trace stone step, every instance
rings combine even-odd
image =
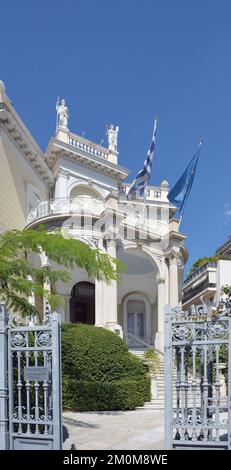
[[[155,371],[155,375],[154,377],[156,384],[155,388],[157,393],[157,397],[153,398],[150,402],[146,402],[143,407],[139,407],[136,409],[145,410],[164,410],[165,406],[165,384],[164,363],[159,363]],[[192,396],[191,389],[189,389],[188,404],[189,408],[193,406],[193,400]],[[177,392],[175,387],[173,387],[173,405],[175,408],[177,397]],[[201,397],[200,390],[197,389],[195,397],[197,402],[199,403]],[[174,383],[177,379],[177,372],[174,366],[172,376]],[[190,379],[190,373],[189,376]]]

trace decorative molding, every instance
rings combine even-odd
[[[61,167],[59,167],[58,170],[58,175],[61,175],[66,177],[69,178],[71,174],[70,175],[70,171],[65,169]]]
[[[45,182],[50,185],[54,183],[54,176],[50,170],[47,164],[44,160],[43,154],[37,143],[36,143],[26,127],[9,102],[6,107],[5,104],[0,121],[1,125],[7,135],[21,154],[22,154],[27,162],[31,165],[35,172],[41,179],[44,183]]]

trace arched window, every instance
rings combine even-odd
[[[78,185],[73,187],[69,195],[71,199],[78,198],[76,197],[83,196],[96,198],[100,198],[99,194],[92,188],[86,185],[80,186]]]

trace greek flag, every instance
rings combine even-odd
[[[157,119],[155,119],[154,124],[153,134],[150,148],[149,148],[146,159],[145,159],[143,168],[139,171],[131,186],[127,196],[128,199],[134,199],[141,198],[145,197],[148,184],[149,184],[151,172],[155,146],[156,141]]]
[[[179,179],[171,190],[168,194],[168,199],[173,205],[177,207],[180,216],[182,217],[185,206],[191,190],[196,170],[201,149],[202,141],[200,141],[198,149],[196,153],[193,157],[183,174]]]

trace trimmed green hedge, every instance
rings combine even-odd
[[[142,406],[145,401],[151,400],[150,379],[147,374],[147,369],[140,360],[129,352],[127,346],[123,340],[114,333],[103,328],[82,324],[62,324],[62,357],[63,391],[63,408],[72,409],[83,411],[106,410],[126,410],[133,409],[137,406]]]

